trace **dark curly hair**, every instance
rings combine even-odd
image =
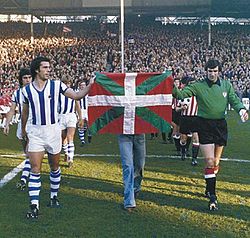
[[[23,82],[22,77],[25,75],[31,75],[31,73],[29,69],[27,68],[21,68],[19,72],[19,78],[18,76],[19,86],[22,87],[23,87]]]
[[[205,66],[205,69],[207,72],[208,68],[213,69],[217,67],[217,65],[220,72],[222,69],[221,63],[217,60],[215,59],[212,59],[208,60]]]
[[[32,79],[33,81],[35,78],[37,73],[36,70],[39,70],[41,63],[42,62],[50,62],[50,60],[48,58],[41,56],[38,57],[32,60],[30,67],[30,68]]]

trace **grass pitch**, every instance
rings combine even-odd
[[[59,195],[60,201],[64,206],[60,209],[50,209],[46,207],[49,200],[49,168],[45,157],[43,164],[41,200],[40,205],[41,215],[37,221],[29,221],[25,217],[29,202],[27,192],[20,192],[16,190],[15,185],[21,175],[16,177],[0,189],[0,237],[119,237],[223,237],[250,237],[250,163],[230,161],[221,161],[222,168],[218,177],[217,188],[220,210],[215,212],[208,212],[207,207],[208,200],[204,198],[203,160],[199,159],[199,165],[195,167],[190,166],[190,160],[182,161],[180,159],[167,157],[174,154],[174,145],[161,144],[161,137],[154,140],[147,140],[147,155],[167,155],[163,158],[155,157],[147,157],[142,190],[137,201],[137,210],[130,215],[122,209],[123,191],[121,165],[119,156],[110,156],[106,157],[92,156],[76,157],[73,168],[69,169],[63,159],[61,164],[62,174],[62,182]],[[235,113],[229,113],[228,119],[229,131],[229,139],[223,157],[240,160],[249,160],[250,150],[249,144],[250,132],[250,122],[242,124]],[[15,126],[13,126],[9,138],[0,133],[0,154],[14,154],[14,157],[0,156],[0,179],[6,174],[22,162],[21,147],[15,137]],[[110,135],[99,135],[93,137],[93,142],[83,147],[79,147],[79,141],[76,134],[75,141],[77,154],[119,154],[116,136]]]

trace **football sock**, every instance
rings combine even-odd
[[[30,203],[33,204],[37,205],[37,208],[39,208],[39,196],[41,188],[41,184],[40,173],[35,173],[31,172],[28,184],[29,195],[30,199]]]
[[[175,145],[177,151],[180,151],[180,136],[178,135],[174,135],[173,137]]]
[[[75,148],[74,143],[73,141],[72,141],[68,143],[68,156],[70,160],[73,160]]]
[[[214,172],[214,168],[205,168],[205,178],[207,191],[211,194],[209,195],[216,195],[215,191],[216,187],[216,176]]]
[[[63,144],[62,147],[65,154],[68,155],[68,144],[66,143],[67,144]]]
[[[192,146],[192,158],[196,159],[198,157],[199,149],[199,143],[193,143]]]
[[[55,196],[57,196],[59,190],[61,178],[61,171],[59,167],[56,171],[51,170],[50,175],[50,197],[53,198]]]
[[[79,138],[82,144],[86,143],[85,142],[85,130],[81,128],[78,128],[78,132]]]
[[[26,183],[28,179],[30,172],[31,167],[30,163],[29,158],[26,158],[23,170],[22,171],[21,180]]]
[[[189,150],[189,148],[192,138],[193,137],[188,135],[187,138],[186,145],[186,149]]]
[[[186,142],[184,142],[180,141],[180,146],[182,155],[183,154],[187,153],[186,152],[187,145]]]

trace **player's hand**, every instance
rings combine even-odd
[[[22,131],[22,139],[25,141],[29,140],[28,139],[26,131]]]
[[[241,118],[242,122],[243,122],[247,121],[249,117],[248,114],[247,110],[245,109],[241,109],[239,112],[239,114]]]
[[[79,128],[83,128],[84,124],[84,121],[81,117],[78,121],[78,126]]]
[[[24,140],[25,142],[29,140],[28,139],[27,135],[25,136],[24,137],[23,135],[22,140]]]
[[[90,86],[95,82],[96,76],[94,73],[91,75],[90,81],[89,79],[89,84]]]

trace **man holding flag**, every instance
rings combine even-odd
[[[120,74],[114,73],[96,74],[96,81],[91,90],[88,97],[89,109],[89,117],[90,129],[93,134],[97,133],[107,133],[118,134],[118,140],[121,157],[122,165],[124,189],[124,209],[129,212],[133,211],[136,206],[135,199],[141,189],[141,184],[143,177],[143,171],[145,163],[146,150],[145,141],[145,133],[154,133],[159,131],[166,132],[171,130],[170,123],[172,119],[172,95],[173,81],[170,70],[164,74],[154,73],[125,73]]]
[[[145,134],[121,134],[118,136],[118,140],[121,158],[122,164],[123,179],[124,189],[124,209],[131,213],[136,206],[135,200],[139,193],[141,189],[141,185],[143,177],[143,172],[145,163],[146,151],[145,138]]]

